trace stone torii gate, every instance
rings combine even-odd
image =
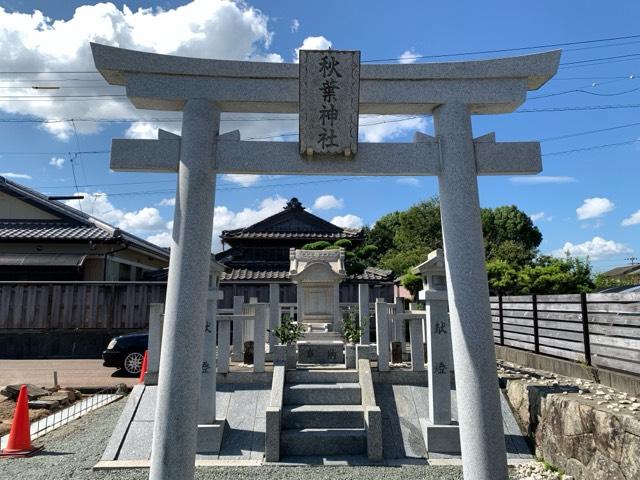
[[[203,330],[205,321],[216,173],[277,174],[438,176],[453,350],[457,388],[462,457],[465,479],[499,480],[507,478],[506,457],[496,371],[477,182],[477,175],[534,174],[542,171],[540,149],[538,142],[496,143],[494,133],[473,140],[470,115],[510,113],[525,101],[527,91],[538,89],[556,73],[561,51],[482,61],[399,65],[364,65],[360,68],[359,113],[364,114],[431,114],[434,118],[436,138],[417,132],[413,143],[359,143],[356,154],[309,156],[300,153],[298,142],[242,142],[238,131],[219,136],[220,112],[299,113],[299,65],[211,60],[151,54],[91,44],[95,65],[109,84],[125,86],[128,98],[137,108],[183,112],[181,137],[159,130],[158,140],[113,140],[110,167],[116,171],[178,172],[178,179],[153,442],[150,475],[151,479],[193,479]]]

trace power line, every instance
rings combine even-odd
[[[640,38],[640,35],[628,35],[630,36],[615,37],[569,42],[537,45],[521,47],[496,49],[479,51],[463,52],[433,55],[422,55],[402,58],[398,57],[394,58],[365,60],[361,63],[366,63],[392,61],[397,61],[411,59],[442,58],[443,57],[455,57],[469,55],[474,55],[500,53],[518,51],[530,50],[548,48],[554,48],[567,46],[606,42],[620,40],[625,40],[629,39]]]
[[[637,126],[640,126],[640,122],[633,123],[611,127],[608,127],[600,129],[579,132],[552,137],[548,137],[540,139],[539,142],[548,142],[552,141],[561,140],[574,137],[609,131]]]
[[[621,146],[634,144],[640,142],[640,139],[637,138],[635,139],[621,142],[606,144],[597,145],[562,151],[546,153],[541,156],[545,157],[563,155],[582,152],[587,151]]]

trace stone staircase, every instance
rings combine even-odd
[[[358,380],[358,372],[354,370],[321,370],[310,369],[286,372],[282,413],[282,428],[280,436],[280,450],[282,456],[314,456],[367,455],[367,436],[364,423],[364,409],[361,403],[361,390]]]

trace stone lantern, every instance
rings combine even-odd
[[[448,453],[456,453],[460,451],[460,443],[458,426],[451,418],[451,376],[449,372],[453,371],[450,323],[449,319],[445,267],[445,258],[442,249],[436,249],[429,254],[426,261],[411,270],[415,274],[420,274],[423,280],[424,289],[419,293],[419,298],[425,301],[426,307],[426,321],[425,330],[427,338],[429,397],[429,420],[421,419],[422,430],[427,450],[431,452]]]

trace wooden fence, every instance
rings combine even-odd
[[[45,330],[98,329],[117,330],[146,328],[148,324],[149,303],[165,301],[166,283],[152,282],[0,282],[0,332],[8,330]]]
[[[494,343],[586,363],[590,365],[608,368],[638,375],[640,371],[640,293],[625,294],[592,294],[505,296],[491,297]]]

